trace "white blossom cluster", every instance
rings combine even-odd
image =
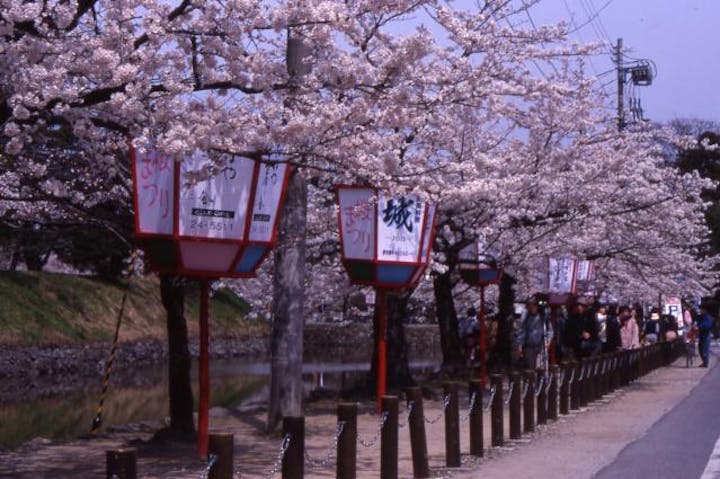
[[[440,0],[70,0],[0,0],[0,140],[4,149],[0,208],[30,216],[53,208],[39,201],[22,201],[24,184],[37,177],[33,195],[42,190],[54,199],[65,198],[76,209],[89,208],[107,198],[128,200],[128,142],[151,143],[178,158],[196,149],[266,157],[281,155],[318,183],[311,193],[309,236],[311,301],[339,304],[349,290],[336,253],[327,253],[338,240],[331,184],[364,182],[397,193],[417,193],[442,205],[433,269],[437,274],[449,270],[460,247],[481,237],[490,242],[527,295],[535,290],[538,260],[552,254],[596,258],[602,288],[646,297],[655,291],[700,291],[712,285],[715,259],[702,256],[707,235],[700,192],[714,186],[693,174],[681,174],[669,164],[660,145],[685,141],[666,131],[646,127],[617,132],[592,77],[584,73],[584,58],[596,48],[569,43],[564,25],[512,27],[529,6],[523,1],[495,0],[462,3]],[[308,73],[294,78],[285,67],[288,30],[307,46]],[[243,294],[258,305],[268,300],[267,264],[259,279],[243,286]],[[72,140],[73,150],[57,145],[58,137]],[[532,67],[544,64],[544,75]]]

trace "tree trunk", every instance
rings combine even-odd
[[[414,386],[415,382],[410,373],[408,354],[408,347],[405,335],[403,322],[407,315],[407,304],[413,291],[405,291],[398,293],[387,293],[387,393],[398,393],[408,386]],[[378,364],[377,350],[378,342],[378,314],[380,310],[379,301],[383,295],[376,293],[375,302],[375,312],[373,320],[374,337],[371,370],[367,384],[369,393],[374,395],[376,391]]]
[[[506,273],[502,277],[499,288],[498,321],[498,334],[493,364],[493,370],[502,367],[510,368],[512,364],[513,340],[515,291],[514,292],[515,279],[510,275]]]
[[[445,373],[452,376],[457,374],[463,370],[465,366],[464,362],[463,347],[457,333],[458,322],[457,315],[452,294],[452,284],[449,271],[443,274],[435,276],[433,282],[434,294],[436,306],[436,312],[438,324],[443,358],[442,369]]]
[[[302,378],[303,346],[303,327],[304,319],[307,201],[307,184],[302,172],[298,169],[293,169],[286,194],[274,258],[273,289],[273,321],[271,343],[271,379],[267,430],[273,431],[284,416],[301,416],[303,387]]]
[[[193,395],[191,385],[191,357],[188,346],[188,331],[184,313],[185,292],[182,278],[174,275],[160,274],[161,298],[167,314],[168,350],[169,355],[168,368],[170,416],[170,430],[180,436],[191,438],[196,434],[193,419]]]

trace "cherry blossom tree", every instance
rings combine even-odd
[[[101,169],[100,178],[111,168],[120,168],[130,142],[153,145],[178,158],[198,148],[268,160],[279,157],[295,166],[281,229],[282,243],[276,254],[273,317],[273,383],[268,424],[273,429],[281,416],[301,413],[302,324],[306,311],[304,303],[306,236],[317,251],[337,240],[334,228],[313,226],[307,231],[308,181],[369,183],[396,194],[415,193],[440,202],[445,210],[437,262],[438,275],[452,266],[453,248],[482,235],[500,246],[507,263],[520,280],[534,257],[559,251],[607,257],[628,265],[638,262],[645,241],[663,249],[667,230],[632,235],[635,250],[619,243],[645,217],[636,212],[659,208],[688,229],[694,243],[704,232],[695,222],[701,203],[677,190],[683,185],[694,189],[698,177],[676,175],[660,167],[656,156],[635,149],[648,144],[648,133],[612,135],[598,125],[591,83],[571,61],[593,50],[566,42],[564,26],[516,27],[513,20],[530,8],[526,1],[494,0],[461,3],[441,0],[282,0],[272,1],[116,0],[38,1],[0,0],[0,109],[1,141],[6,155],[14,161],[43,168],[57,163],[53,154],[38,159],[38,151],[59,151],[54,142],[65,134],[82,144],[88,167]],[[624,191],[642,197],[648,188],[662,193],[654,204],[634,204]],[[664,261],[690,260],[680,244],[674,242]],[[400,328],[406,294],[392,311],[391,323]],[[537,62],[559,68],[553,76],[532,73]],[[167,324],[183,329],[182,311],[169,305],[175,319]],[[309,204],[328,205],[327,186]],[[310,221],[329,223],[331,219],[310,209]],[[696,276],[702,266],[691,260],[685,266]],[[174,424],[188,425],[186,406]],[[626,175],[629,186],[603,178]],[[295,42],[301,53],[288,56],[288,45]],[[664,260],[646,261],[648,274]],[[594,244],[601,229],[611,240]],[[279,291],[292,282],[293,294],[282,296]],[[189,382],[185,366],[176,379]],[[616,236],[612,224],[624,226]],[[625,164],[638,154],[635,166]]]

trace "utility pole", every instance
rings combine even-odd
[[[641,59],[635,60],[626,65],[623,56],[623,42],[622,38],[618,38],[614,53],[615,55],[614,61],[616,65],[617,75],[617,117],[618,131],[622,131],[626,125],[625,117],[624,96],[625,85],[629,78],[634,86],[650,86],[657,72],[653,61],[648,59]],[[633,122],[638,120],[647,121],[644,117],[640,99],[631,96],[630,101],[630,110],[633,115]]]
[[[625,76],[625,70],[623,66],[623,59],[622,48],[623,42],[622,38],[618,38],[615,53],[615,60],[617,72],[617,114],[618,130],[621,131],[624,127],[625,122],[624,113],[624,98]]]

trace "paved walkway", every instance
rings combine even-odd
[[[720,414],[705,426],[695,421],[684,424],[682,429],[675,429],[677,423],[689,419],[683,415],[699,401],[708,407],[720,383],[720,369],[711,369],[712,374],[705,377],[709,370],[702,368],[686,368],[683,357],[670,367],[655,371],[583,410],[547,426],[543,426],[527,441],[515,444],[504,453],[481,462],[475,470],[452,475],[463,478],[488,478],[539,479],[543,478],[604,479],[616,477],[629,478],[646,478],[665,477],[677,479],[700,478],[720,429]],[[658,439],[669,452],[653,451],[652,439],[643,439],[655,435],[655,430],[664,430],[668,438]],[[647,455],[636,457],[637,451],[632,444],[641,439],[641,443],[648,445]],[[691,450],[695,460],[693,467],[684,468],[686,453]],[[671,462],[676,466],[666,477],[656,474]],[[699,382],[698,394],[689,396]],[[705,429],[701,439],[695,430]],[[714,357],[710,367],[716,366],[717,361]],[[604,469],[611,463],[613,468]],[[643,464],[653,467],[644,469]]]
[[[717,458],[707,464],[720,435],[720,415],[718,409],[720,405],[720,368],[715,367],[704,377],[693,391],[673,409],[653,426],[643,437],[622,450],[616,460],[598,473],[595,479],[624,479],[628,477],[628,471],[632,471],[633,476],[660,479],[695,478],[708,478],[720,477]]]

